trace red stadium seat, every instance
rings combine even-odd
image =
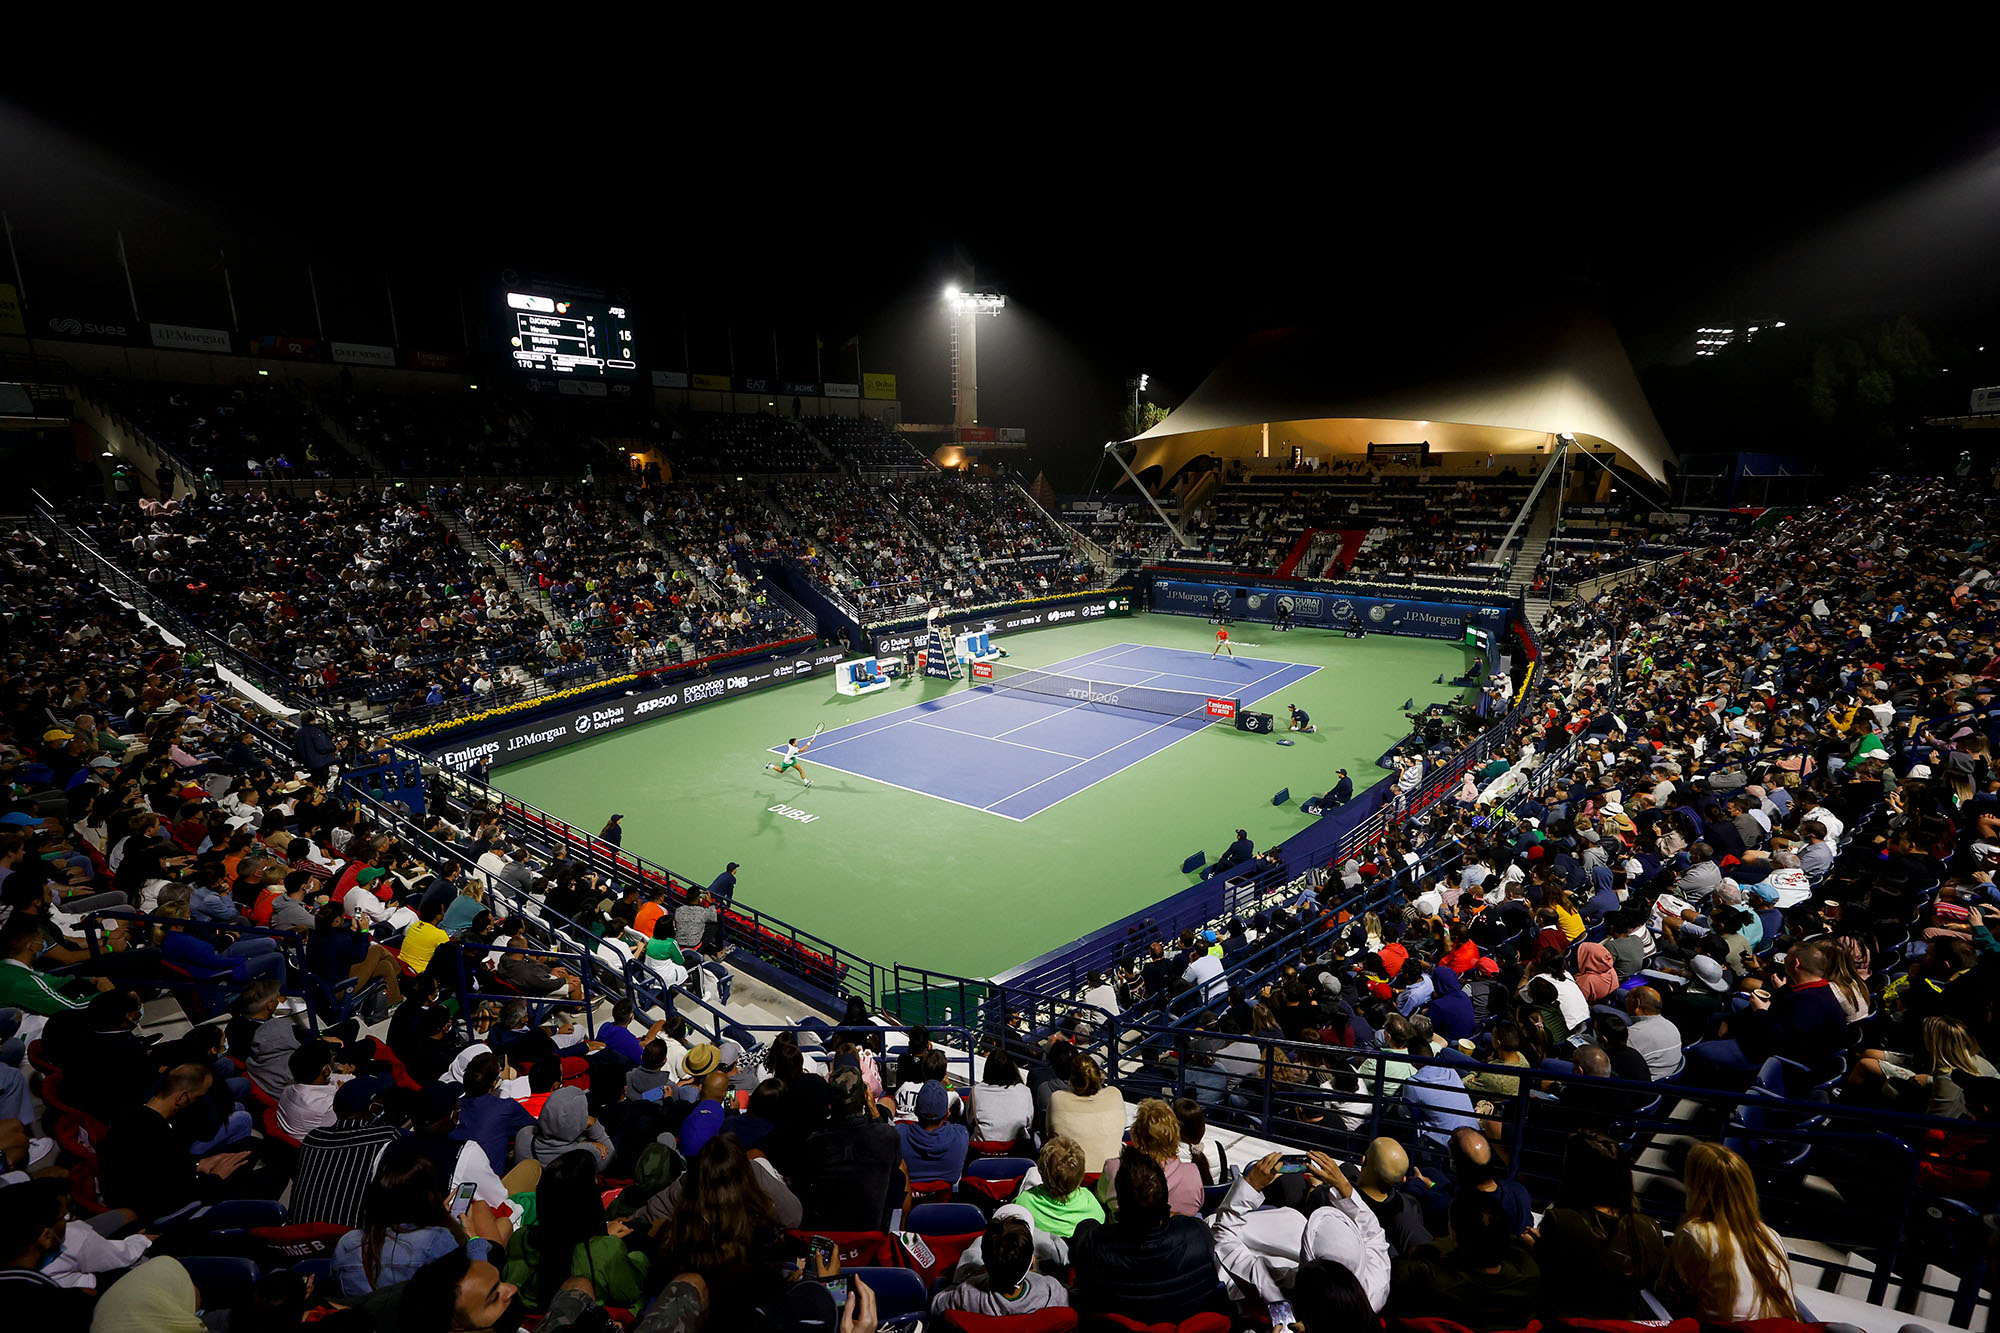
[[[1027,1314],[1008,1316],[989,1316],[960,1311],[947,1311],[942,1317],[943,1326],[959,1333],[1070,1333],[1078,1327],[1079,1317],[1076,1311],[1067,1307],[1055,1307]]]

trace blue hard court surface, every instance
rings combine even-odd
[[[858,776],[1017,821],[1025,820],[1210,726],[1205,715],[1173,718],[978,685],[821,734],[804,757],[807,764]],[[1320,670],[1317,666],[1247,657],[1213,659],[1201,652],[1144,645],[1119,644],[1036,669],[1113,684],[1234,697],[1247,707]]]

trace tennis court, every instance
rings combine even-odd
[[[1120,643],[988,684],[975,680],[959,691],[821,734],[805,757],[809,766],[825,767],[1016,821],[1025,820],[1214,725],[1234,727],[1210,718],[1205,706],[1208,697],[1235,698],[1246,708],[1314,674],[1319,666],[1242,656],[1211,658],[1202,652],[1134,643]]]
[[[1166,719],[994,697],[960,682],[919,678],[861,698],[837,695],[822,675],[616,730],[496,769],[496,787],[593,830],[612,812],[624,813],[625,845],[703,883],[740,861],[738,899],[871,957],[985,977],[1178,890],[1193,880],[1179,866],[1194,851],[1216,856],[1242,826],[1261,849],[1306,825],[1298,800],[1329,788],[1344,765],[1360,789],[1383,773],[1374,760],[1409,729],[1404,706],[1459,698],[1463,691],[1440,682],[1464,671],[1468,652],[1456,642],[1302,630],[1281,634],[1257,625],[1247,659],[1208,661],[1215,628],[1198,618],[1146,615],[1061,626],[1006,638],[1007,665],[1084,675],[1166,685],[1173,674],[1191,691],[1225,680],[1246,703],[1279,715],[1288,702],[1310,711],[1319,729],[1288,747],[1224,723],[1174,725],[1137,739]],[[769,771],[769,747],[825,721],[826,731],[804,760],[815,786]],[[1073,765],[1086,764],[1046,784],[1075,792],[1059,802],[1036,789],[992,814],[984,809]],[[921,720],[864,743],[825,745],[905,718]],[[881,762],[893,742],[898,756],[875,777],[859,776],[862,757]],[[1289,674],[1250,683],[1278,666]]]

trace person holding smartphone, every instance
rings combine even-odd
[[[1314,1151],[1304,1154],[1269,1154],[1247,1168],[1226,1194],[1214,1220],[1216,1255],[1221,1267],[1272,1305],[1284,1301],[1300,1264],[1322,1259],[1336,1261],[1357,1277],[1372,1309],[1380,1311],[1388,1301],[1391,1261],[1387,1241],[1379,1221],[1337,1163],[1325,1153]],[[1282,1207],[1260,1211],[1265,1192],[1284,1174],[1302,1174],[1316,1189],[1308,1198],[1310,1213]]]

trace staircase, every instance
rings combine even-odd
[[[364,462],[379,476],[390,472],[380,457],[360,444],[344,424],[330,412],[316,396],[308,400],[314,417],[323,434],[329,437],[350,455]]]
[[[828,461],[832,470],[838,472],[847,472],[852,471],[825,442],[800,419],[792,418],[792,424],[806,440],[813,444]]]
[[[538,612],[547,623],[559,629],[567,624],[545,592],[510,565],[492,555],[490,544],[469,529],[454,510],[440,506],[433,510],[433,517],[456,536],[463,550],[500,574],[507,585],[525,606]]]
[[[1542,497],[1530,526],[1517,547],[1512,561],[1502,581],[1509,585],[1528,585],[1532,583],[1534,573],[1554,532],[1556,520],[1560,510],[1560,496],[1552,486]],[[1531,590],[1525,595],[1525,608],[1529,625],[1539,628],[1552,605],[1551,599]]]

